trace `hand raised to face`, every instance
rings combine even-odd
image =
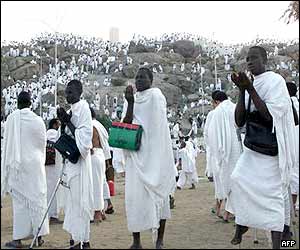
[[[238,72],[240,73],[233,72],[231,75],[231,79],[240,90],[244,90],[253,87],[253,76],[251,76],[251,81],[248,77],[245,72]]]
[[[57,115],[58,119],[62,122],[61,123],[67,124],[66,123],[70,122],[71,116],[72,115],[67,114],[67,113],[64,108],[61,107],[57,109]]]

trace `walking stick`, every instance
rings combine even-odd
[[[65,164],[65,158],[63,158],[63,165],[61,173],[59,178],[57,182],[54,190],[52,194],[48,204],[47,209],[39,226],[37,232],[34,237],[29,248],[30,249],[32,249],[34,242],[36,242],[36,246],[38,246],[38,235],[48,214],[48,212],[53,201],[57,191],[60,184],[65,187],[68,188],[69,188],[63,180],[62,177],[63,179]]]
[[[240,151],[242,154],[243,150],[243,147],[241,135],[241,129],[243,128],[236,128],[237,137],[240,145]],[[257,237],[257,230],[255,227],[253,232],[254,238],[253,243],[256,244],[258,244],[259,243]]]

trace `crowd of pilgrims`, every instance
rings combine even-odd
[[[108,100],[111,96],[105,97],[105,101],[102,101],[102,107],[99,92],[103,87],[107,87],[111,85],[111,74],[115,72],[122,71],[124,65],[129,65],[133,63],[133,59],[128,55],[129,43],[112,42],[97,38],[90,38],[68,34],[58,33],[54,34],[48,33],[42,33],[34,38],[29,42],[4,42],[2,46],[9,46],[9,50],[1,56],[6,57],[32,57],[32,64],[40,63],[41,56],[49,57],[44,46],[54,44],[65,46],[70,50],[74,49],[80,52],[78,60],[73,56],[71,63],[67,63],[63,60],[57,62],[56,69],[54,64],[49,64],[49,71],[45,74],[39,77],[34,74],[32,78],[29,82],[18,80],[15,83],[2,90],[2,97],[5,101],[4,112],[4,119],[16,109],[16,101],[17,95],[23,90],[32,92],[32,109],[41,115],[44,121],[48,121],[55,117],[55,109],[53,104],[43,101],[43,96],[50,93],[55,95],[55,83],[64,85],[72,79],[78,79],[87,86],[94,86],[97,90],[94,96],[94,100],[90,105],[97,110],[102,110],[113,120],[117,118],[116,114],[119,113],[122,108],[124,97],[119,96],[119,100],[123,99],[117,103],[118,96],[113,96],[110,101]],[[135,34],[132,39],[133,42],[142,44],[151,47],[155,47],[158,53],[161,49],[163,43],[181,40],[190,40],[197,44],[201,45],[204,54],[212,58],[222,56],[225,62],[224,68],[229,71],[227,79],[230,83],[230,61],[242,48],[249,44],[238,44],[234,46],[229,46],[200,36],[187,33],[172,33],[170,34],[164,34],[160,37],[150,38],[140,35]],[[183,104],[179,107],[180,113],[184,114],[188,109],[197,106],[210,104],[210,99],[206,96],[207,89],[221,89],[221,80],[219,77],[215,87],[212,82],[205,90],[199,89],[200,93],[204,92],[204,98],[199,98],[198,102],[194,102],[188,103],[184,95],[182,96]],[[300,76],[298,72],[295,68],[295,62],[291,61],[287,63],[281,62],[276,65],[276,69],[287,69],[292,77]],[[204,73],[205,69],[200,66],[199,62],[195,62],[192,66],[191,74]],[[92,82],[88,79],[89,74],[97,74],[104,75],[103,82],[96,81]],[[173,64],[173,73],[179,72],[186,73],[185,63],[179,65]],[[163,73],[164,69],[160,63],[152,66],[153,73]],[[112,72],[111,66],[118,58],[121,53],[124,59]],[[275,44],[276,40],[264,39],[261,43]],[[274,51],[268,53],[271,55],[278,55],[278,47],[274,45]],[[177,109],[171,108],[169,113],[169,117],[177,113]],[[291,45],[298,41],[288,41],[284,47]],[[103,62],[103,55],[107,56],[107,60]],[[191,76],[186,76],[187,80],[191,80]],[[144,62],[144,66],[148,65],[148,62]],[[42,109],[38,110],[42,102]],[[173,53],[173,48],[168,52]],[[12,76],[8,76],[9,81]]]
[[[65,85],[73,79],[77,79],[87,86],[92,84],[100,91],[111,84],[110,77],[110,63],[115,61],[119,52],[122,51],[125,58],[124,65],[132,64],[133,60],[128,54],[129,44],[113,43],[99,39],[92,38],[90,39],[69,34],[44,34],[34,39],[23,48],[23,50],[19,48],[21,44],[15,43],[8,44],[12,47],[4,56],[21,57],[33,56],[37,59],[30,62],[37,63],[40,57],[39,52],[45,52],[45,49],[41,46],[35,51],[37,43],[53,44],[56,42],[66,47],[72,48],[83,51],[76,63],[75,56],[69,65],[63,61],[58,61],[56,70],[54,65],[49,65],[49,72],[39,78],[33,75],[33,80],[29,83],[25,81],[16,81],[15,84],[3,89],[2,96],[5,100],[5,117],[1,121],[1,136],[3,133],[4,121],[7,116],[17,109],[17,95],[23,91],[27,91],[31,93],[32,103],[32,110],[36,112],[41,102],[43,106],[42,118],[47,124],[56,117],[56,108],[51,104],[43,103],[43,96],[50,93],[55,94],[55,80],[59,84]],[[183,115],[190,109],[204,105],[213,105],[211,98],[204,92],[204,99],[200,98],[196,101],[188,103],[184,94],[182,98],[184,101],[182,107],[175,110],[168,106],[167,113],[168,120],[176,116],[175,121],[169,121],[173,146],[174,157],[176,161],[178,170],[179,158],[179,154],[184,155],[188,155],[191,161],[188,171],[180,171],[177,177],[177,190],[183,189],[187,185],[191,189],[195,189],[195,185],[198,181],[198,175],[196,165],[196,158],[199,153],[203,152],[202,144],[197,140],[199,128],[205,129],[205,125],[206,117],[204,113],[189,118],[191,125],[191,130],[186,134],[183,133],[181,122]],[[187,39],[197,42],[201,44],[208,56],[214,57],[217,51],[219,55],[224,57],[225,61],[225,69],[228,62],[244,45],[240,45],[233,47],[227,47],[222,45],[218,45],[213,41],[199,37],[184,33],[175,33],[170,35],[165,34],[158,38],[149,39],[139,35],[135,35],[132,40],[137,43],[141,43],[150,46],[155,46],[159,52],[164,41],[173,42],[178,40]],[[101,107],[100,93],[96,92],[94,101],[88,105],[96,110],[101,110],[113,120],[120,120],[123,111],[124,95],[122,97],[106,95]],[[117,149],[111,148],[113,154],[112,163],[116,173],[121,173],[124,178],[124,160],[121,152]],[[104,185],[105,199],[106,203],[105,208],[99,215],[98,220],[102,220],[106,218],[105,214],[110,214],[114,212],[113,206],[111,202],[108,181],[106,180]],[[287,63],[282,62],[276,66],[278,68],[289,70],[291,76],[299,76],[299,74],[294,68],[294,62]],[[105,79],[102,83],[96,82],[90,83],[88,80],[88,75],[96,72],[105,75]],[[57,209],[52,207],[50,211],[50,222],[57,223],[61,223],[58,219]],[[220,212],[221,204],[217,203],[215,213],[224,220],[228,222],[229,214],[222,216]],[[160,64],[157,71],[156,67],[152,69],[154,74],[163,72],[163,68]],[[199,64],[195,64],[193,68],[194,73],[201,71]],[[170,200],[170,206],[174,209],[174,197],[171,193]],[[273,55],[278,55],[278,47],[275,45]],[[105,62],[102,62],[102,55],[106,55],[109,59]],[[123,64],[120,64],[115,71],[122,71]],[[179,66],[181,72],[185,71],[184,63]],[[172,72],[176,73],[176,66],[174,63]],[[207,173],[209,178],[213,179],[212,174]],[[218,85],[215,88],[220,89]],[[200,92],[205,90],[199,89]],[[146,66],[147,62],[143,64]],[[228,99],[226,98],[220,102]]]
[[[31,92],[32,104],[32,110],[39,114],[45,122],[48,122],[56,116],[56,109],[53,104],[43,101],[43,96],[50,94],[55,95],[55,83],[64,85],[72,79],[78,79],[87,86],[93,86],[96,91],[94,94],[94,99],[89,105],[97,111],[103,111],[105,115],[109,116],[112,121],[119,120],[123,109],[124,98],[124,94],[121,96],[106,94],[105,99],[101,101],[99,91],[103,88],[107,87],[111,85],[111,64],[117,60],[120,53],[124,56],[124,62],[119,64],[114,70],[114,72],[122,71],[124,65],[129,65],[133,63],[133,59],[128,55],[129,43],[112,42],[93,37],[91,38],[70,34],[58,33],[54,34],[50,33],[42,33],[34,38],[29,42],[3,42],[3,46],[9,46],[9,50],[2,57],[31,57],[35,58],[29,63],[35,64],[39,63],[41,56],[49,56],[46,52],[44,45],[56,44],[64,46],[70,50],[75,49],[81,52],[76,63],[74,55],[71,62],[67,63],[63,60],[57,62],[56,69],[54,64],[49,64],[49,72],[39,77],[34,74],[29,82],[18,80],[14,84],[2,89],[2,97],[5,101],[4,112],[1,119],[4,121],[8,115],[17,109],[17,96],[22,90]],[[197,44],[201,45],[204,54],[212,58],[221,56],[224,57],[224,69],[229,71],[227,79],[231,83],[229,68],[230,59],[232,59],[241,51],[244,46],[248,46],[251,42],[244,44],[239,44],[228,46],[210,39],[188,33],[172,33],[170,34],[164,34],[159,37],[150,38],[137,34],[134,35],[131,41],[137,44],[142,44],[149,47],[155,47],[158,53],[162,48],[162,44],[168,42],[172,43],[181,40],[190,40]],[[211,104],[211,98],[208,97],[207,90],[221,89],[221,81],[218,77],[217,85],[211,84],[203,90],[200,86],[199,91],[202,97],[197,101],[188,102],[187,97],[183,94],[181,105],[167,108],[170,129],[175,126],[177,121],[180,121],[188,110],[193,108]],[[271,70],[285,69],[289,71],[289,75],[293,77],[299,77],[299,73],[295,67],[295,61],[292,60],[286,63],[282,61],[274,67],[270,67]],[[195,135],[197,134],[197,128],[203,128],[206,115],[198,113],[195,117],[188,117]],[[279,48],[274,44],[279,44],[278,41],[270,39],[261,39],[258,43],[274,45],[272,52],[268,52],[268,56],[277,56]],[[88,79],[89,74],[100,74],[105,76],[103,82],[96,81],[92,82]],[[173,64],[172,73],[180,72],[186,73],[185,63],[179,65]],[[196,74],[205,70],[200,66],[199,62],[193,63],[191,73]],[[152,67],[153,73],[163,73],[163,69],[162,65],[158,64]],[[296,44],[299,41],[293,40],[289,40],[283,45],[283,49],[290,45]],[[107,56],[107,60],[103,62],[102,55]],[[144,62],[143,66],[147,66],[149,62]],[[168,52],[173,53],[173,48]],[[191,80],[188,75],[186,80]],[[9,81],[12,78],[8,76]],[[236,86],[232,84],[233,89]]]

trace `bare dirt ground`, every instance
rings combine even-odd
[[[167,221],[164,242],[164,248],[171,249],[239,249],[239,245],[233,246],[230,242],[233,237],[235,229],[233,220],[227,224],[211,213],[211,208],[215,206],[214,195],[214,184],[210,182],[204,177],[205,163],[205,154],[201,153],[197,160],[198,174],[200,178],[195,190],[190,190],[186,187],[182,190],[177,190],[175,194],[175,209],[172,209],[172,218]],[[132,239],[131,234],[128,232],[124,204],[124,178],[117,178],[115,182],[116,195],[112,197],[115,213],[111,215],[107,215],[107,219],[98,225],[91,224],[91,239],[90,237],[91,248],[104,249],[126,249],[131,245]],[[12,240],[12,210],[10,197],[7,197],[3,200],[1,212],[1,249],[3,249],[5,242]],[[50,225],[50,235],[44,237],[45,243],[41,248],[69,248],[69,236],[67,232],[62,229],[62,225]],[[261,230],[257,231],[258,244],[253,244],[253,228],[243,236],[243,241],[240,247],[243,249],[271,249],[266,232]],[[150,231],[141,232],[141,239],[143,248],[154,248]],[[30,244],[32,240],[25,240],[24,244]],[[60,219],[64,219],[62,215]]]

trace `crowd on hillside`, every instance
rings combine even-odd
[[[7,48],[1,52],[3,57],[30,57],[32,64],[39,64],[42,56],[51,57],[47,53],[47,46],[56,44],[63,47],[67,51],[76,50],[79,55],[78,57],[73,56],[69,63],[67,60],[59,60],[55,66],[54,59],[49,66],[49,70],[43,76],[39,77],[35,75],[29,81],[17,80],[13,85],[2,89],[2,98],[4,98],[5,103],[3,115],[6,117],[16,109],[17,94],[24,90],[29,90],[32,94],[32,109],[42,116],[45,121],[52,119],[55,113],[54,103],[46,103],[43,97],[48,94],[55,94],[56,85],[64,85],[72,79],[77,79],[83,82],[87,86],[93,86],[96,92],[90,105],[99,111],[103,111],[113,120],[117,118],[116,114],[121,111],[123,103],[119,101],[118,105],[100,99],[101,88],[107,87],[111,86],[111,75],[116,72],[122,72],[124,67],[134,63],[133,58],[128,54],[130,43],[112,42],[97,38],[91,38],[69,34],[59,34],[43,33],[33,38],[30,42],[22,43],[16,42],[2,43]],[[200,36],[187,33],[173,33],[169,34],[164,34],[160,37],[150,38],[140,35],[134,34],[132,41],[137,44],[139,43],[151,47],[155,46],[158,53],[162,47],[163,43],[170,43],[181,40],[187,40],[194,41],[195,45],[201,45],[204,55],[200,55],[215,58],[223,57],[224,61],[224,69],[220,69],[228,72],[228,76],[226,80],[232,84],[230,77],[231,68],[230,63],[243,47],[251,44],[238,44],[234,46],[227,46],[221,43]],[[206,95],[215,89],[222,89],[222,83],[219,77],[216,84],[214,83],[215,79],[203,89],[199,87],[199,100],[195,102],[188,102],[185,98],[179,108],[179,112],[175,109],[167,115],[171,118],[175,113],[184,114],[188,109],[210,104],[210,100]],[[196,60],[192,65],[191,71],[188,71],[185,63],[178,64],[174,63],[172,69],[172,73],[177,74],[185,74],[187,80],[192,80],[193,75],[204,75],[205,69]],[[269,39],[255,41],[258,43],[275,45],[273,51],[268,51],[269,56],[277,56],[280,49],[284,49],[290,45],[296,44],[299,41],[290,41],[283,43]],[[287,70],[292,77],[299,77],[299,72],[297,68],[295,60],[286,62],[282,61],[270,67],[271,70],[280,69]],[[162,65],[158,64],[149,65],[148,61],[140,64],[146,66],[150,66],[154,74],[164,73],[164,69]],[[98,75],[103,76],[95,80],[90,80],[89,75]],[[173,53],[173,48],[168,52]],[[10,75],[7,79],[11,79]]]

